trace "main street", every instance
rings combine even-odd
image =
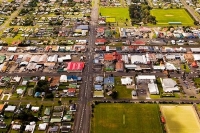
[[[90,102],[92,94],[91,95],[92,86],[93,68],[92,70],[93,60],[93,56],[95,40],[95,33],[96,23],[98,19],[98,4],[96,0],[92,1],[94,2],[92,9],[90,27],[90,33],[88,47],[88,51],[86,54],[87,62],[87,66],[82,74],[83,76],[83,85],[81,88],[79,96],[78,111],[77,111],[75,123],[74,128],[74,132],[77,133],[89,133],[90,131],[90,123],[91,109]]]

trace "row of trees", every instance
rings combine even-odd
[[[141,4],[139,5],[137,4],[133,4],[129,6],[129,13],[132,23],[132,24],[136,24],[142,22],[145,24],[147,23],[156,24],[157,20],[156,22],[156,17],[151,15],[150,13],[151,7],[147,5]]]

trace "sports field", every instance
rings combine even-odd
[[[108,7],[104,8],[106,7],[102,7],[101,6],[100,11],[101,16],[109,17],[111,18],[115,18],[116,22],[118,22],[119,25],[124,25],[124,24],[126,21],[127,18],[129,22],[130,20],[128,8],[118,7]],[[127,23],[129,25],[130,25],[128,21]]]
[[[165,9],[167,10],[161,9],[153,9],[150,11],[151,15],[155,16],[157,21],[158,21],[157,24],[158,25],[169,25],[168,22],[181,22],[183,26],[184,25],[194,25],[194,21],[193,20],[189,15],[184,9]]]
[[[159,113],[159,109],[158,105],[154,104],[139,104],[123,103],[125,104],[117,103],[113,104],[109,103],[105,103],[104,105],[103,103],[95,106],[94,111],[94,116],[92,119],[92,124],[91,133],[162,133],[162,129],[160,121]]]
[[[166,123],[166,127],[167,133],[200,133],[200,126],[199,119],[197,115],[195,110],[193,109],[192,105],[161,105],[160,108],[163,116],[164,116]]]

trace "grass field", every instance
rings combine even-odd
[[[163,117],[164,116],[166,123],[166,129],[168,133],[200,133],[200,126],[199,119],[195,111],[192,106],[193,105],[181,105],[183,106],[177,105],[162,105],[160,106]]]
[[[108,17],[115,18],[116,22],[116,24],[117,22],[119,26],[125,26],[124,22],[125,24],[125,21],[129,27],[130,25],[130,20],[128,8],[118,7],[108,7],[104,8],[106,7],[101,7],[100,10],[101,17],[102,16]],[[128,22],[126,22],[126,18],[127,20],[128,18]]]
[[[158,105],[154,104],[132,104],[128,103],[124,104],[117,103],[113,104],[107,103],[105,104],[100,104],[95,106],[94,111],[94,116],[92,120],[92,129],[91,133],[162,133],[162,129],[159,118],[159,114],[158,109],[159,109]]]
[[[185,10],[186,9],[166,9],[168,10],[160,9],[153,9],[152,11],[151,9],[151,14],[156,17],[157,22],[158,20],[157,25],[169,25],[168,22],[182,22],[182,25],[194,25],[193,20]]]

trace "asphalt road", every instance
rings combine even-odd
[[[90,34],[88,42],[88,50],[89,50],[86,54],[86,58],[88,59],[86,63],[87,63],[87,67],[84,70],[82,74],[83,76],[83,86],[85,87],[81,87],[80,93],[79,96],[78,110],[76,116],[74,127],[74,133],[89,133],[90,131],[90,124],[91,108],[90,103],[92,96],[91,92],[92,88],[93,70],[92,68],[93,64],[93,57],[95,41],[95,33],[96,23],[98,19],[98,4],[96,0],[94,0],[94,4],[92,8],[91,16],[90,29]]]

